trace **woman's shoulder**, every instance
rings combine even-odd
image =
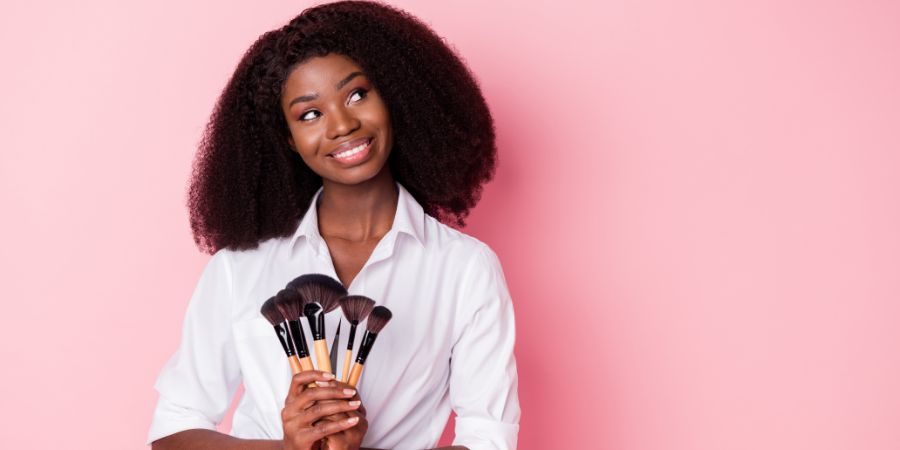
[[[496,255],[492,248],[486,243],[478,238],[465,232],[442,223],[430,215],[426,215],[426,224],[427,246],[430,251],[456,257],[464,258],[475,262],[495,259]]]
[[[235,273],[247,273],[255,268],[261,268],[269,265],[277,259],[277,255],[282,252],[291,237],[278,237],[260,241],[256,247],[248,249],[243,249],[221,248],[212,254],[210,261],[226,267],[231,271]]]

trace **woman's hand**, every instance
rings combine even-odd
[[[322,449],[333,450],[358,450],[367,431],[368,425],[366,418],[366,410],[360,402],[360,406],[355,410],[336,414],[322,419],[327,420],[339,421],[354,417],[358,418],[357,424],[343,431],[328,436],[322,442]],[[330,385],[343,389],[355,389],[348,384],[334,380]],[[358,393],[350,400],[355,401],[361,401]]]
[[[317,371],[305,371],[293,376],[282,413],[284,435],[283,444],[284,450],[310,450],[319,448],[318,440],[355,427],[361,420],[356,411],[362,403],[353,399],[357,391],[344,384],[327,383],[335,380],[331,373]],[[326,417],[348,412],[347,417],[336,416],[333,421]],[[313,382],[320,382],[319,387],[309,388],[307,385]]]

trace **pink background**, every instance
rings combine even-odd
[[[885,1],[707,1],[527,2],[511,1],[394,2],[430,23],[459,50],[479,79],[497,120],[501,165],[465,231],[492,245],[502,261],[517,313],[522,448],[685,449],[898,449],[900,439],[900,3]],[[1,16],[0,199],[2,203],[2,288],[0,446],[5,448],[142,449],[156,395],[151,387],[161,366],[177,345],[183,312],[206,259],[192,243],[184,200],[191,159],[213,104],[243,52],[259,34],[281,25],[311,3],[299,2],[127,2],[90,0],[82,2],[6,2]]]

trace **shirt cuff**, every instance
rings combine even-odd
[[[472,417],[461,417],[457,416],[455,420],[455,438],[452,445],[464,446],[470,450],[516,450],[519,425]]]
[[[159,400],[155,409],[153,419],[148,435],[146,443],[148,445],[157,440],[181,431],[192,429],[199,429],[216,430],[216,424],[209,420],[197,411],[177,405],[160,396]]]

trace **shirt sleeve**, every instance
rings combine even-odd
[[[154,385],[159,394],[146,444],[167,436],[187,429],[205,429],[214,430],[225,414],[240,382],[240,371],[233,344],[231,328],[232,278],[231,268],[225,250],[218,250],[207,263],[190,300],[183,323],[181,341],[176,351],[166,362]]]
[[[484,243],[463,281],[463,304],[469,306],[464,308],[460,323],[464,324],[453,347],[450,364],[450,402],[456,414],[454,445],[465,446],[471,450],[502,449],[516,449],[520,414],[517,390],[517,372],[514,354],[515,327],[512,303],[500,263],[495,253]]]

